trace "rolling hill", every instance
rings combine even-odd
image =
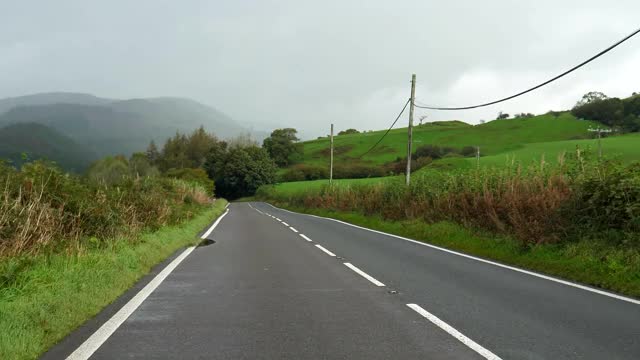
[[[547,114],[529,118],[496,120],[483,124],[474,126],[458,121],[435,122],[413,127],[413,149],[429,144],[442,147],[446,146],[460,149],[465,146],[480,146],[482,156],[491,156],[516,151],[531,143],[550,142],[590,138],[591,134],[586,130],[590,127],[597,127],[598,123],[577,119],[568,113],[563,113],[558,116]],[[379,165],[392,161],[399,157],[406,157],[407,128],[393,129],[376,148],[365,156],[360,157],[379,140],[385,131],[379,131],[336,136],[334,140],[334,154],[336,162],[346,162]],[[329,159],[329,138],[322,138],[315,140],[304,142],[304,163],[322,165],[327,164]]]
[[[26,160],[45,159],[54,161],[67,170],[79,173],[86,169],[97,156],[90,149],[77,143],[71,139],[44,125],[33,123],[23,123],[21,124],[15,124],[0,128],[0,158],[10,160],[12,164],[19,166]]]
[[[115,154],[123,154],[128,155],[136,151],[143,151],[151,139],[160,144],[177,132],[190,132],[202,125],[206,130],[215,133],[218,137],[226,138],[248,133],[249,130],[241,126],[228,116],[218,110],[189,99],[164,97],[157,98],[121,100],[105,99],[86,94],[68,93],[46,93],[0,100],[0,127],[14,124],[37,123],[46,126],[71,139],[76,143],[89,149],[96,159],[103,156]],[[18,143],[13,150],[18,153],[24,151]],[[253,133],[253,137],[260,139],[267,134]]]

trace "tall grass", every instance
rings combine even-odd
[[[543,161],[524,167],[514,162],[505,167],[439,172],[434,170],[421,173],[413,178],[410,186],[405,186],[400,179],[365,185],[351,185],[339,184],[295,193],[277,192],[274,187],[262,187],[257,194],[261,198],[280,201],[296,207],[313,208],[342,211],[354,211],[369,215],[378,215],[387,220],[423,220],[428,222],[451,221],[471,227],[480,228],[514,237],[524,245],[533,245],[543,243],[554,243],[587,234],[586,230],[608,233],[615,241],[637,239],[640,228],[640,165],[625,166],[611,162],[599,162],[579,150],[566,156],[562,155],[555,164],[550,164]],[[612,215],[615,221],[608,220]]]
[[[154,230],[166,225],[179,223],[193,217],[210,199],[203,187],[178,180],[158,177],[125,177],[112,184],[108,184],[64,173],[58,168],[46,162],[38,161],[24,165],[20,171],[0,163],[0,257],[40,253],[46,250],[80,251],[87,246],[95,246],[107,240],[122,237],[134,238],[144,229]]]

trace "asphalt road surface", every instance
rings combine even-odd
[[[120,299],[44,355],[44,359],[132,359],[484,359],[640,359],[640,301],[543,277],[332,220],[288,212],[264,203],[234,203],[228,213],[204,234],[216,243],[188,250],[169,260]]]

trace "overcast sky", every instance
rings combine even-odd
[[[417,100],[427,104],[447,106],[467,105],[506,96],[550,77],[587,58],[640,27],[640,0],[529,0],[515,1],[403,0],[243,1],[139,0],[71,1],[61,0],[0,0],[0,98],[49,91],[75,91],[116,98],[167,96],[189,97],[215,107],[247,126],[252,125],[296,127],[306,139],[328,133],[329,123],[334,122],[338,130],[353,127],[360,129],[381,129],[388,126],[409,96],[411,72],[418,75]],[[498,111],[540,113],[552,109],[569,109],[585,92],[597,90],[618,98],[640,90],[640,35],[581,70],[549,86],[510,102],[472,111],[444,112],[417,110],[416,117],[428,115],[428,121],[458,119],[472,123],[495,118]]]

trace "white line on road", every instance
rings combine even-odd
[[[303,234],[299,234],[302,238],[310,242],[312,242],[312,240],[305,235]]]
[[[315,246],[330,256],[335,257],[336,255],[330,251],[318,244],[315,245]]]
[[[415,311],[419,314],[426,318],[431,322],[454,337],[467,346],[485,358],[491,360],[501,360],[501,358],[494,354],[490,351],[478,344],[455,329],[437,317],[416,304],[407,304],[407,306]]]
[[[296,228],[290,227],[289,226],[290,230],[291,230],[296,233],[298,233],[298,230],[294,229]]]
[[[640,300],[638,300],[613,293],[572,282],[556,278],[542,274],[503,264],[469,255],[430,244],[393,234],[383,232],[352,224],[344,221],[310,214],[303,214],[279,208],[267,203],[267,204],[276,209],[294,214],[307,216],[337,222],[349,226],[403,240],[444,252],[503,268],[551,281],[583,290],[635,304],[640,305]]]
[[[67,358],[67,360],[84,360],[89,358],[117,329],[164,280],[196,247],[189,247],[168,265],[114,315],[95,332],[70,355]]]
[[[288,226],[289,226],[289,224],[285,222],[282,222],[283,225]]]
[[[280,222],[282,222],[282,220],[276,217],[275,219]]]
[[[344,265],[348,267],[357,273],[371,282],[375,285],[381,287],[386,285],[366,273],[350,263],[344,263]]]
[[[201,239],[206,239],[211,233],[222,219],[229,213],[229,209],[227,209],[225,213],[220,216],[214,223],[201,237]]]

